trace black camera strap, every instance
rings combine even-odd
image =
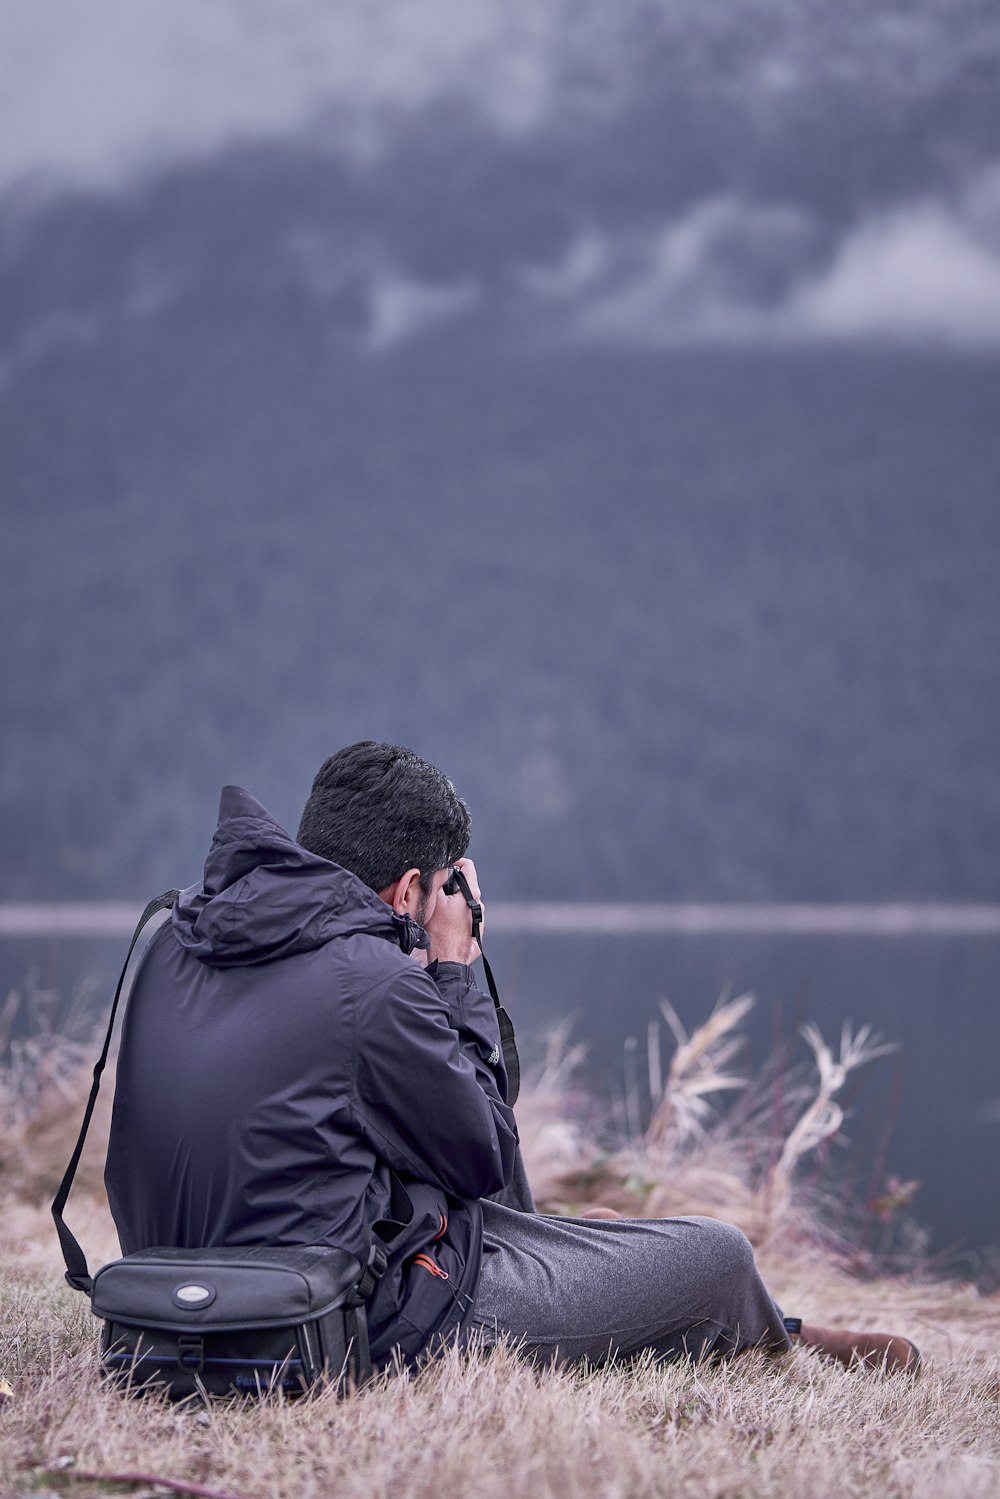
[[[451,884],[463,895],[470,910],[472,921],[472,936],[478,944],[488,987],[495,1006],[507,1079],[507,1104],[513,1108],[518,1096],[520,1087],[520,1067],[512,1022],[501,1002],[491,967],[482,946],[481,935],[483,916],[483,906],[473,895],[468,881],[462,870],[454,867],[445,886],[446,893]]]
[[[150,901],[143,912],[134,931],[116,988],[103,1047],[93,1071],[93,1081],[78,1139],[52,1205],[52,1212],[67,1268],[66,1279],[73,1288],[89,1294],[92,1287],[85,1254],[72,1232],[64,1222],[63,1213],[79,1164],[99,1093],[101,1078],[108,1059],[117,1011],[130,961],[138,939],[147,922],[158,912],[172,907],[179,891],[170,890]]]

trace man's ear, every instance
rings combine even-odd
[[[379,892],[380,897],[384,900],[400,915],[408,914],[415,917],[421,895],[420,872],[416,867],[408,870],[396,881],[384,890]]]

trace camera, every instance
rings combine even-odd
[[[483,908],[481,903],[473,894],[467,879],[463,872],[456,867],[452,867],[448,879],[442,887],[442,893],[446,895],[454,895],[460,893],[464,898],[472,914],[473,922],[473,934],[478,941],[478,926],[483,917]]]

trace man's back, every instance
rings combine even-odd
[[[109,1196],[126,1252],[156,1243],[189,1246],[259,1242],[335,1243],[360,1256],[366,1236],[361,1210],[376,1163],[372,1151],[356,1162],[356,1183],[342,1143],[354,1137],[348,1071],[351,1007],[348,986],[367,972],[373,939],[354,937],[272,963],[224,968],[212,967],[190,954],[168,923],[151,944],[136,979],[127,1011],[107,1168]],[[324,1157],[336,1174],[316,1169]]]

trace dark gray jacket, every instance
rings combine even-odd
[[[170,919],[149,945],[136,974],[123,1027],[106,1176],[108,1195],[124,1253],[161,1244],[189,1247],[259,1243],[331,1243],[367,1261],[374,1225],[390,1223],[390,1169],[400,1176],[414,1204],[413,1218],[391,1244],[389,1267],[369,1307],[373,1359],[383,1363],[395,1346],[408,1358],[459,1326],[476,1290],[481,1254],[481,1199],[512,1182],[517,1144],[494,1007],[462,964],[439,964],[424,970],[402,950],[425,936],[350,873],[297,845],[247,792],[227,786],[202,883],[181,892]]]

